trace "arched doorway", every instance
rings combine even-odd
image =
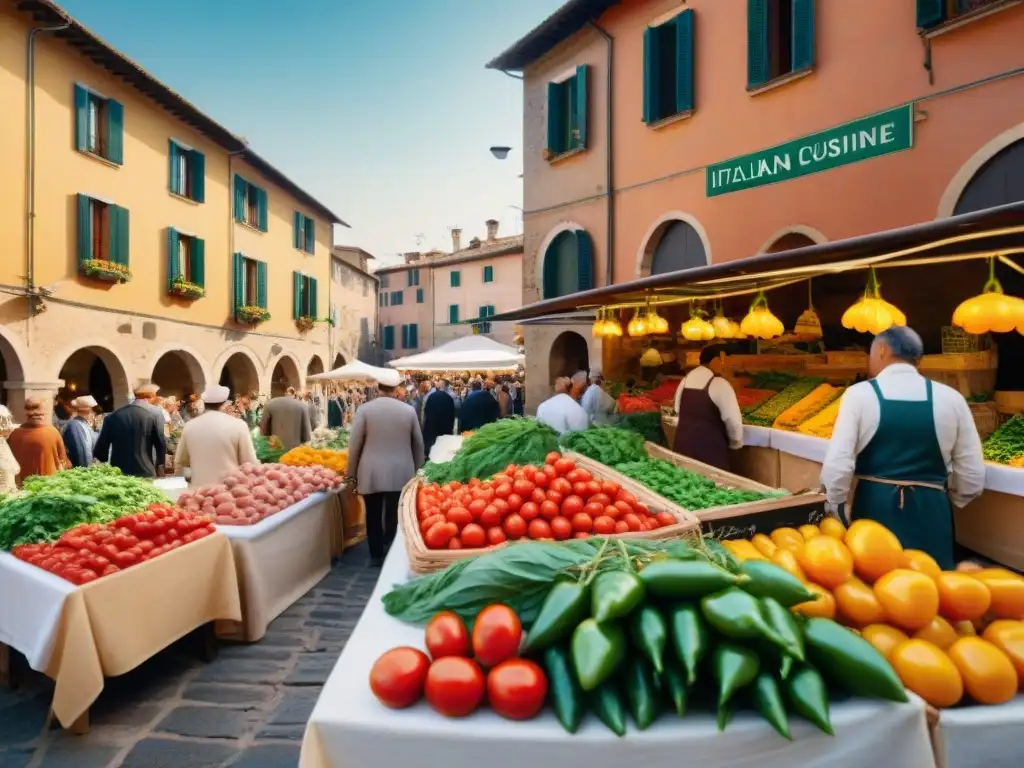
[[[109,413],[127,401],[131,387],[124,367],[116,355],[105,347],[89,346],[74,351],[61,366],[58,377],[65,382],[58,394],[58,399],[65,404],[75,397],[88,394],[95,398],[103,413]]]
[[[691,223],[681,220],[673,220],[662,223],[649,240],[648,255],[651,275],[668,273],[707,265],[708,261],[706,250],[700,235]]]
[[[23,366],[15,348],[7,339],[0,335],[0,405],[9,406],[9,390],[3,385],[7,383],[16,384],[25,382]]]
[[[560,376],[571,376],[578,371],[589,371],[589,350],[586,340],[578,333],[571,331],[565,331],[558,336],[552,344],[549,356],[549,372],[551,383]]]
[[[344,356],[339,352],[335,357],[332,369],[336,369],[341,367],[346,364],[346,360]]]
[[[271,397],[278,397],[284,395],[289,388],[301,389],[303,383],[300,375],[298,366],[292,357],[285,355],[278,360],[273,369],[271,377]]]
[[[805,234],[798,232],[787,232],[778,238],[768,246],[765,253],[776,253],[811,246],[817,244],[814,240]]]
[[[259,374],[253,361],[245,354],[241,352],[234,352],[223,364],[219,378],[218,385],[228,387],[232,397],[241,394],[259,393]]]
[[[592,288],[594,267],[593,246],[589,234],[583,229],[563,231],[555,237],[544,251],[542,275],[542,297],[546,299],[563,296]]]
[[[308,362],[306,373],[307,376],[316,375],[325,371],[322,358],[318,355],[314,355]]]
[[[151,376],[151,381],[159,387],[161,396],[174,396],[185,401],[192,394],[201,395],[206,383],[201,364],[193,355],[182,350],[173,350],[165,353],[155,363]]]
[[[953,213],[958,215],[1016,202],[1024,201],[1024,140],[1019,140],[1004,148],[993,156],[973,175],[957,201]]]

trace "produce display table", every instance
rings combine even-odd
[[[217,636],[254,642],[262,638],[269,623],[325,577],[330,570],[332,554],[337,547],[336,540],[341,533],[340,506],[337,493],[314,493],[296,504],[251,526],[216,526],[229,540],[233,549],[242,606],[240,622],[219,622]]]
[[[153,485],[163,491],[172,502],[176,502],[178,497],[188,489],[188,481],[183,477],[173,476],[153,480]]]
[[[460,448],[464,439],[461,435],[440,435],[431,448],[428,458],[431,461],[437,463],[444,463],[450,461]]]
[[[214,534],[112,575],[78,587],[53,574],[22,561],[5,552],[0,552],[0,642],[24,654],[30,666],[56,681],[52,710],[63,727],[87,728],[87,712],[104,687],[104,680],[130,671],[193,630],[220,619],[240,620],[242,616],[232,548],[227,536]]]
[[[299,768],[373,768],[414,764],[429,755],[430,762],[452,768],[509,767],[525,765],[567,768],[619,768],[624,765],[677,765],[683,755],[687,765],[728,765],[737,768],[861,768],[872,765],[904,768],[930,768],[935,765],[922,701],[915,698],[907,705],[862,700],[832,704],[832,721],[837,735],[831,738],[797,717],[791,717],[794,742],[785,742],[758,715],[738,712],[725,735],[718,732],[712,714],[695,713],[680,721],[664,715],[646,732],[631,730],[623,740],[616,737],[590,715],[575,736],[568,736],[549,712],[532,721],[512,723],[485,709],[466,719],[448,720],[434,713],[425,703],[403,711],[387,710],[374,699],[367,682],[370,667],[383,650],[403,644],[423,648],[423,630],[403,624],[385,613],[379,599],[394,585],[410,578],[400,530],[370,601],[324,687],[305,731]]]
[[[1014,700],[1001,706],[974,706],[957,709],[942,710],[939,715],[936,743],[936,762],[939,768],[1015,768],[1020,765],[1019,747],[1020,735],[1024,726],[1024,696],[1019,696]]]

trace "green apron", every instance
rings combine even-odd
[[[919,549],[929,554],[943,570],[955,569],[954,549],[955,545],[952,509],[947,493],[947,468],[940,449],[936,432],[933,407],[932,382],[926,379],[927,398],[923,401],[886,400],[876,380],[870,382],[880,403],[879,429],[856,459],[855,476],[859,480],[853,500],[852,519],[871,519],[890,529],[907,549]]]

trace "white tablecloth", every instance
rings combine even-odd
[[[174,476],[170,477],[160,478],[153,480],[153,485],[164,492],[171,500],[176,502],[178,497],[185,492],[188,486],[188,481],[183,477]]]
[[[25,655],[32,669],[45,673],[54,649],[65,600],[77,587],[64,579],[19,559],[6,552],[0,552],[0,641]]]
[[[441,435],[436,440],[431,449],[428,459],[433,462],[438,463],[445,463],[451,460],[461,447],[464,438],[460,435]]]
[[[221,630],[221,634],[252,642],[262,638],[269,623],[327,575],[331,566],[331,524],[330,515],[334,513],[332,493],[315,493],[298,503],[252,526],[216,526],[230,538],[233,549],[242,603],[243,625],[240,632]]]
[[[1024,697],[1019,696],[1013,701],[1001,706],[975,706],[940,711],[938,734],[938,765],[942,768],[1017,768],[1021,762],[1020,740],[1024,732]]]
[[[799,433],[780,430],[770,429],[770,447],[810,461],[823,463],[829,442],[825,439]]]
[[[769,447],[771,437],[773,430],[769,428],[749,425],[744,425],[744,445],[750,447]]]
[[[986,476],[985,489],[1017,496],[1024,496],[1024,469],[992,464],[986,464]]]
[[[323,689],[306,729],[299,768],[378,768],[426,763],[453,768],[517,768],[524,765],[539,768],[621,768],[627,766],[707,765],[740,768],[866,768],[930,768],[935,765],[922,701],[900,705],[863,700],[832,706],[832,721],[837,735],[831,738],[796,717],[791,718],[794,742],[785,741],[754,713],[738,713],[725,735],[719,733],[711,715],[694,714],[681,721],[665,715],[644,733],[631,730],[625,739],[618,739],[591,715],[575,736],[568,736],[550,713],[523,724],[506,721],[485,708],[463,720],[450,720],[435,714],[424,702],[401,712],[386,709],[375,700],[367,684],[369,669],[381,652],[398,645],[423,646],[423,630],[395,621],[384,612],[380,599],[392,586],[408,579],[406,555],[399,531],[369,603]]]

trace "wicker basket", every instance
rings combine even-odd
[[[943,326],[941,329],[941,346],[943,354],[975,353],[979,351],[979,345],[980,337],[976,335],[970,334],[958,327],[952,326]]]
[[[456,561],[494,550],[496,547],[450,550],[432,550],[427,548],[419,527],[416,506],[417,494],[422,482],[420,477],[415,477],[407,484],[402,492],[399,508],[399,522],[404,538],[410,569],[413,573],[422,574],[444,569]],[[653,540],[671,539],[696,534],[700,526],[695,516],[660,496],[641,486],[626,485],[627,479],[605,466],[575,454],[565,454],[599,478],[618,481],[641,502],[648,505],[652,511],[668,511],[678,519],[678,523],[650,531],[621,534],[609,534],[610,538],[631,538]]]
[[[999,408],[995,402],[984,402],[982,403],[969,403],[969,407],[981,440],[985,440],[1000,426],[1002,419]]]

